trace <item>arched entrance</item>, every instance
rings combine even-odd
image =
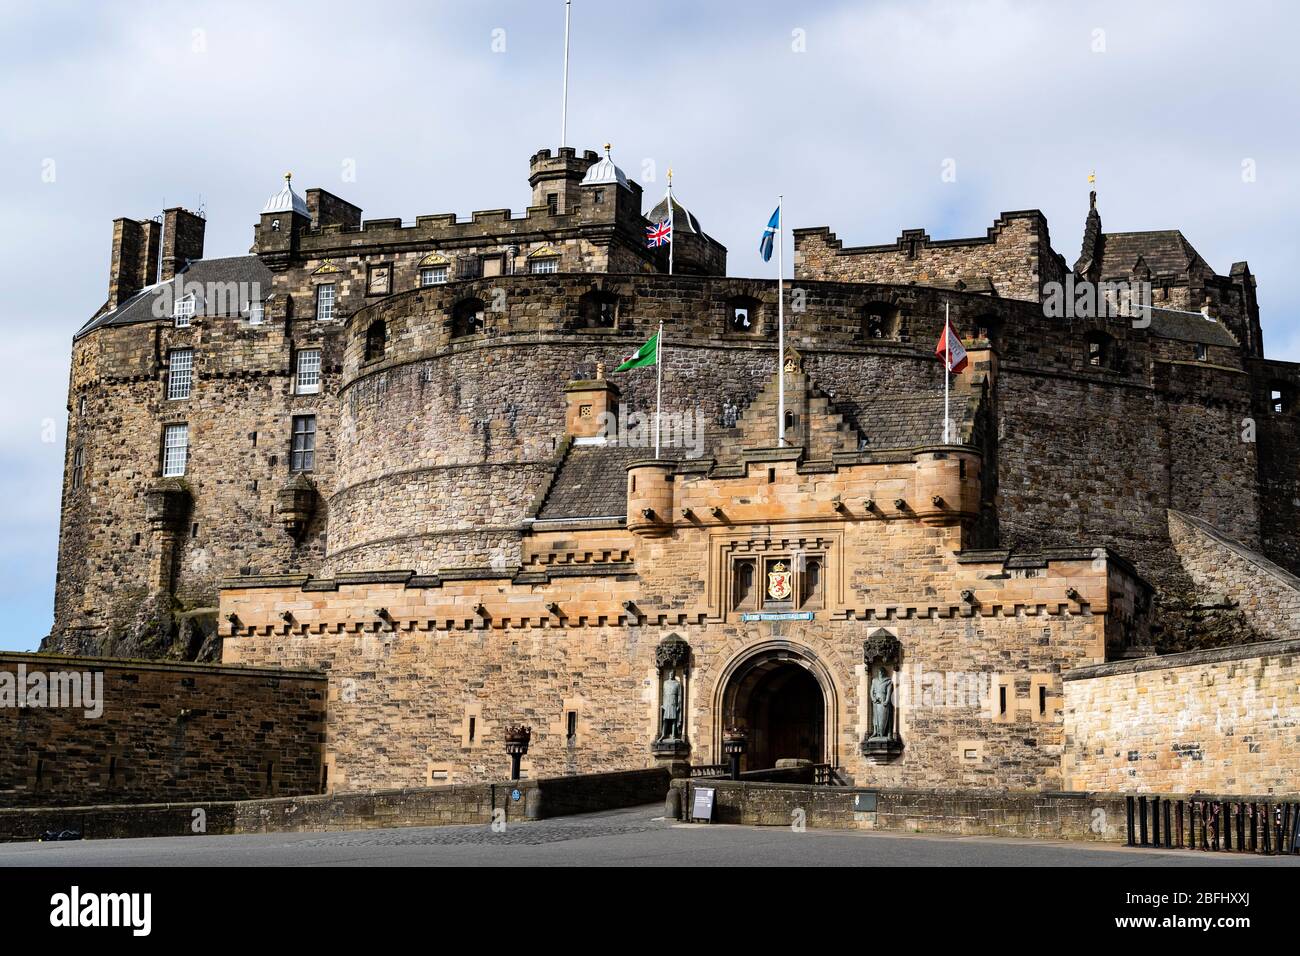
[[[779,759],[803,759],[818,763],[836,763],[834,753],[835,691],[825,668],[810,651],[784,642],[773,642],[751,650],[731,664],[723,676],[718,704],[717,737],[726,727],[741,726],[749,732],[749,749],[742,763],[742,770],[771,769]]]

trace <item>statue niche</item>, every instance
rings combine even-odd
[[[881,627],[871,634],[864,643],[864,660],[867,670],[871,722],[869,730],[861,745],[863,755],[881,761],[889,760],[901,753],[903,745],[898,733],[897,706],[897,678],[902,649],[897,637]]]
[[[667,759],[684,758],[690,749],[686,731],[687,695],[690,655],[690,645],[678,635],[672,634],[659,643],[655,652],[659,691],[658,724],[657,734],[651,746],[652,753]]]

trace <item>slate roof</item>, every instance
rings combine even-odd
[[[942,441],[944,401],[942,392],[872,396],[859,400],[835,400],[835,406],[856,428],[866,443],[865,452],[908,449]],[[962,434],[966,397],[954,395],[950,409],[956,433]]]
[[[626,515],[626,469],[631,462],[649,460],[655,457],[653,448],[631,448],[614,445],[575,445],[570,447],[550,488],[542,508],[537,516],[538,520],[558,518],[594,518]],[[672,449],[662,448],[660,458],[677,460],[685,457],[686,449]]]
[[[269,298],[272,285],[272,274],[256,255],[241,256],[193,261],[179,276],[186,283],[195,282],[206,285],[210,283],[234,283],[248,288],[259,287],[265,300]],[[131,296],[116,309],[102,313],[85,324],[73,338],[79,338],[96,328],[157,321],[161,317],[154,314],[154,300],[166,293],[163,283],[154,283]],[[216,313],[205,310],[206,303],[196,300],[195,315],[211,315]],[[237,305],[242,311],[248,303],[241,302]],[[170,318],[171,310],[167,309],[163,318]]]
[[[1178,229],[1141,232],[1102,233],[1101,280],[1128,279],[1140,256],[1153,275],[1185,274],[1190,271],[1214,272]]]
[[[673,229],[689,233],[703,234],[703,230],[697,217],[687,209],[674,197],[672,201],[673,209]],[[650,221],[655,222],[668,219],[668,201],[666,196],[656,204],[647,216]]]
[[[1224,325],[1198,316],[1179,313],[1162,311],[1157,307],[1152,307],[1150,333],[1162,338],[1235,348],[1240,345]]]
[[[626,470],[630,463],[654,458],[653,448],[629,448],[612,445],[575,445],[566,453],[537,516],[537,520],[602,518],[626,515]],[[942,440],[943,394],[905,394],[876,396],[860,401],[836,401],[833,408],[851,420],[868,442],[863,451],[870,453],[903,450],[936,443]],[[969,433],[966,396],[958,400],[955,396],[951,408],[957,434]],[[689,448],[662,448],[660,458],[686,460]],[[706,448],[700,460],[717,458],[717,449]],[[734,429],[720,432],[725,436],[735,436]]]

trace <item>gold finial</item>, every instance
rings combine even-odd
[[[609,158],[611,147],[611,143],[606,141],[603,145],[607,158]]]
[[[291,171],[288,171],[284,174],[284,178],[287,184],[291,181],[292,173]]]
[[[667,172],[667,178],[670,184],[673,177],[673,170],[671,166],[669,166]]]
[[[1088,180],[1089,184],[1095,184],[1096,178],[1095,170],[1089,171]]]

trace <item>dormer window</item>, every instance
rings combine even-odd
[[[264,306],[260,300],[251,300],[248,305],[248,317],[250,325],[259,325],[263,323],[265,319]]]
[[[1208,350],[1206,345],[1202,343],[1196,343],[1194,346],[1194,356],[1196,361],[1207,361],[1208,357]]]
[[[195,313],[195,296],[191,293],[183,296],[175,302],[173,312],[174,324],[176,328],[185,328],[190,327],[192,318]]]

